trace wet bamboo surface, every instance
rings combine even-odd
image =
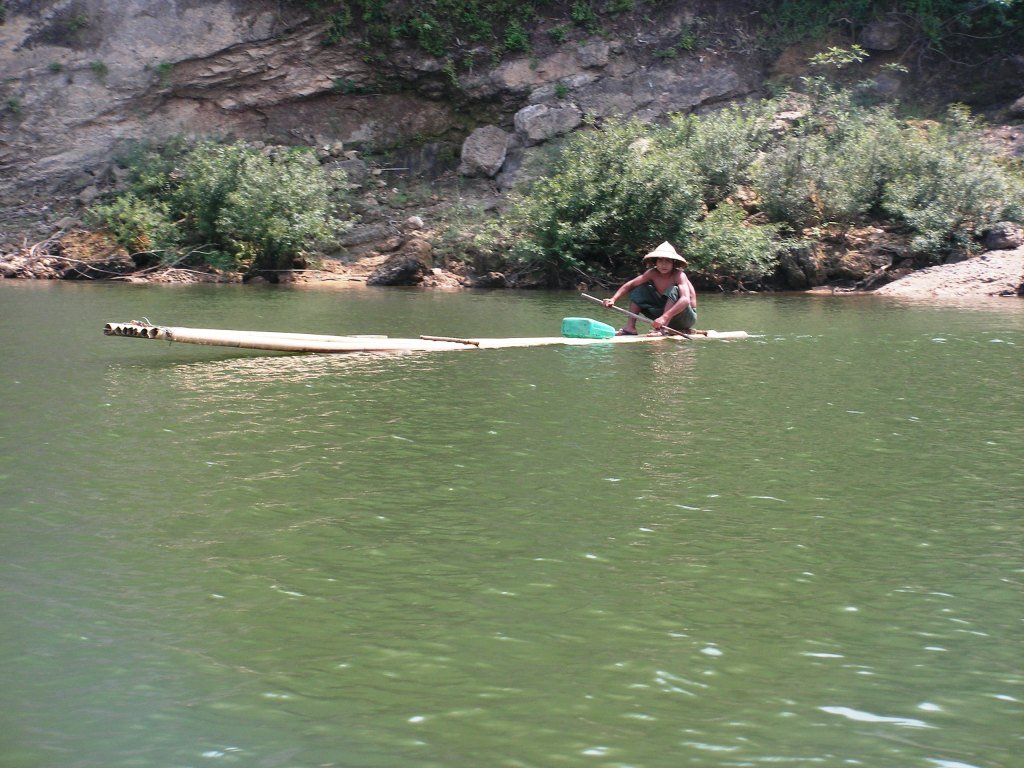
[[[169,341],[183,343],[275,351],[318,353],[445,351],[472,349],[492,349],[554,345],[581,346],[603,344],[657,343],[666,341],[670,343],[701,339],[740,339],[748,337],[745,331],[721,332],[711,331],[690,337],[652,336],[619,336],[608,339],[569,338],[560,336],[513,338],[459,338],[435,336],[423,336],[419,338],[392,338],[377,335],[357,336],[340,336],[277,332],[195,328],[151,325],[137,321],[107,323],[104,327],[104,335]]]

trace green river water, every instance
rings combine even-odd
[[[702,297],[700,326],[759,334],[746,341],[486,350],[401,355],[293,356],[102,336],[103,322],[141,318],[168,325],[320,333],[480,336],[556,336],[562,316],[621,319],[568,293],[454,293],[358,288],[157,287],[10,282],[0,285],[0,764],[5,768],[246,768],[802,766],[892,768],[1013,768],[1024,755],[1024,304],[1010,298],[973,308],[812,296]]]

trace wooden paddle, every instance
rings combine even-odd
[[[653,325],[653,321],[646,317],[629,311],[613,304],[610,309],[620,312],[637,320]],[[685,338],[692,338],[692,335],[675,329],[665,324],[662,328],[663,331],[667,331],[672,334],[681,336]],[[580,293],[581,297],[603,305],[602,300],[584,293]],[[694,331],[693,334],[697,334],[702,333],[699,331]]]

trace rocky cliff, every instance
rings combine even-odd
[[[234,136],[290,144],[335,144],[378,149],[406,144],[448,142],[457,150],[474,129],[492,123],[532,144],[573,127],[585,116],[637,115],[647,118],[756,93],[765,73],[756,57],[736,51],[742,28],[725,9],[738,4],[703,3],[700,10],[707,46],[678,56],[655,57],[696,22],[696,4],[667,4],[654,20],[620,16],[609,37],[589,37],[579,29],[556,45],[538,29],[531,51],[470,71],[456,71],[443,60],[398,43],[371,54],[355,40],[325,45],[325,25],[296,4],[259,0],[5,0],[5,20],[0,26],[0,197],[7,205],[66,189],[83,190],[106,168],[119,142],[177,134]]]

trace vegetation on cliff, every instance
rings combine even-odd
[[[729,287],[770,282],[780,255],[814,237],[818,227],[849,227],[880,221],[904,236],[919,267],[980,250],[982,237],[998,222],[1024,223],[1024,177],[1019,166],[1000,159],[981,139],[977,123],[963,107],[953,107],[944,121],[909,121],[896,115],[891,107],[859,103],[855,94],[815,78],[805,94],[729,107],[704,116],[678,115],[662,126],[613,120],[569,136],[550,169],[514,195],[508,211],[477,229],[475,240],[462,236],[463,250],[450,252],[455,261],[485,251],[499,269],[522,276],[522,282],[556,285],[611,279],[635,269],[637,255],[668,239],[687,254],[692,270],[709,282]],[[127,190],[92,209],[92,221],[109,228],[129,251],[163,263],[205,264],[249,273],[291,269],[351,224],[344,175],[327,175],[309,153],[205,142],[191,148],[138,149],[127,161],[130,175]]]
[[[447,59],[452,67],[470,69],[484,57],[495,61],[508,52],[527,52],[533,44],[531,32],[542,26],[554,42],[561,42],[573,28],[600,35],[617,18],[635,14],[654,14],[669,5],[668,0],[423,0],[289,0],[294,5],[309,9],[328,21],[324,44],[331,44],[353,35],[360,37],[369,51],[380,45],[399,40],[412,42],[428,54]],[[732,12],[751,19],[750,35],[769,50],[800,40],[823,36],[829,28],[839,25],[855,27],[887,13],[900,20],[902,25],[913,31],[916,50],[953,51],[984,38],[988,52],[1012,50],[1024,44],[1024,3],[1016,0],[748,0],[729,4]],[[704,29],[700,21],[702,7],[714,8],[715,3],[694,3],[695,23],[682,31],[674,47],[678,51],[700,48]],[[660,51],[663,56],[673,56],[673,48]]]
[[[615,122],[570,137],[551,171],[518,196],[512,210],[497,226],[494,241],[513,267],[543,274],[545,282],[567,284],[580,279],[603,279],[635,269],[636,257],[666,238],[688,253],[692,268],[717,284],[756,284],[773,273],[779,255],[823,226],[851,227],[871,221],[884,222],[906,236],[912,256],[922,266],[980,250],[982,237],[996,222],[1024,222],[1024,175],[1021,167],[1002,160],[981,140],[978,124],[962,106],[954,106],[943,121],[917,121],[900,118],[891,106],[864,103],[855,90],[834,88],[824,77],[809,77],[803,93],[726,109],[703,116],[677,116],[666,125]],[[819,59],[822,64],[858,54],[834,50]]]
[[[123,160],[129,173],[127,189],[110,200],[91,208],[91,221],[109,229],[130,252],[166,264],[205,265],[227,270],[272,271],[294,268],[320,239],[333,237],[349,227],[343,172],[325,173],[311,152],[302,149],[266,151],[240,143],[203,142],[191,148],[180,141],[158,148],[135,146]]]
[[[1020,166],[1000,160],[979,139],[979,124],[964,107],[954,107],[942,120],[911,120],[895,103],[879,104],[877,91],[822,76],[863,55],[836,47],[817,57],[818,74],[800,78],[795,91],[782,90],[775,98],[652,123],[606,118],[568,137],[554,162],[512,195],[512,205],[484,228],[471,224],[443,247],[445,259],[482,262],[534,284],[565,285],[584,279],[606,280],[635,269],[636,255],[667,238],[685,250],[695,270],[719,285],[768,283],[781,257],[807,247],[821,230],[878,223],[900,234],[918,267],[977,250],[988,228],[1000,221],[1024,222],[1024,184]],[[351,223],[345,178],[326,174],[309,153],[205,142],[195,146],[139,151],[128,160],[129,188],[93,207],[91,222],[109,228],[140,262],[200,264],[252,272],[290,269]],[[386,49],[374,44],[407,39],[453,68],[472,68],[474,57],[529,51],[542,29],[553,42],[572,25],[598,36],[609,18],[666,11],[667,2],[535,0],[513,3],[497,0],[405,2],[293,0],[326,18],[324,45],[360,38],[370,59]],[[888,13],[917,34],[904,53],[957,49],[967,34],[986,34],[990,50],[1024,41],[1024,0],[893,2],[869,0],[777,0],[749,5],[760,33],[754,46],[765,48],[815,34],[841,18],[851,25]],[[718,3],[695,3],[677,46],[680,51],[698,48],[702,12],[711,13]],[[677,55],[660,48],[654,56]]]

